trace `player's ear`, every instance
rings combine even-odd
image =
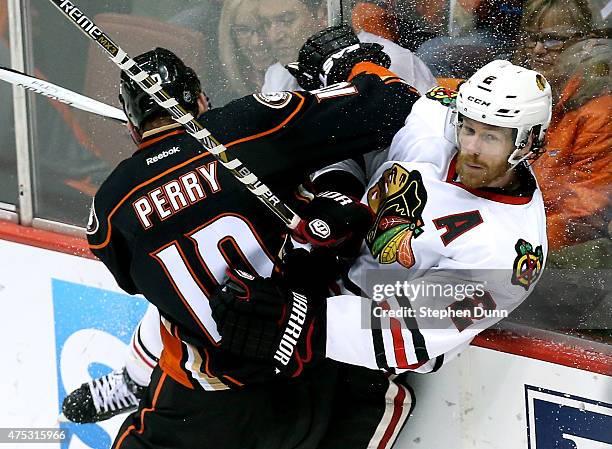
[[[197,102],[198,106],[198,116],[202,114],[208,110],[209,108],[209,101],[205,94],[201,92],[199,95]]]

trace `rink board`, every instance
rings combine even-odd
[[[0,240],[0,301],[3,319],[0,328],[3,368],[0,372],[0,427],[56,427],[61,401],[67,392],[89,379],[121,366],[133,328],[145,311],[146,300],[124,294],[101,263],[90,258],[71,255],[66,252],[87,256],[83,243],[69,239],[49,240],[49,232],[41,238],[12,234],[7,236],[6,227],[0,226],[0,236],[21,242]],[[400,435],[396,449],[468,448],[565,449],[612,449],[612,377],[601,373],[602,361],[611,360],[605,357],[597,358],[598,368],[591,372],[583,359],[579,369],[481,347],[474,346],[434,375],[411,375],[410,381],[416,392],[417,404],[413,415]],[[3,448],[82,448],[103,449],[109,446],[123,418],[119,416],[104,423],[87,425],[61,424],[70,431],[68,439],[60,444],[2,444]]]

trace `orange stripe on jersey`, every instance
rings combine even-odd
[[[89,249],[101,249],[108,245],[110,241],[112,228],[111,221],[112,217],[123,203],[135,192],[141,188],[161,178],[167,174],[172,172],[197,160],[207,156],[211,153],[205,152],[173,167],[133,188],[127,195],[125,195],[111,211],[107,217],[107,223],[108,227],[106,239],[101,244],[95,245],[89,245]]]
[[[299,111],[303,106],[305,101],[305,97],[297,92],[293,92],[292,94],[300,98],[300,102],[297,106],[295,110],[284,120],[280,124],[275,127],[263,132],[253,135],[242,138],[231,142],[225,145],[226,148],[229,148],[234,145],[259,138],[277,131],[284,126],[293,119],[293,118]]]
[[[190,389],[194,389],[187,375],[181,366],[181,362],[183,354],[181,341],[177,338],[170,334],[164,325],[160,324],[161,335],[163,344],[163,348],[159,363],[160,368],[178,383]]]
[[[161,376],[157,386],[156,387],[153,399],[151,408],[146,408],[141,411],[140,416],[140,429],[136,432],[141,435],[144,431],[144,414],[155,410],[157,401],[159,397],[160,392],[168,374],[164,373]],[[130,425],[121,436],[114,447],[114,449],[120,449],[121,446],[125,439],[131,431],[137,427],[134,425]]]
[[[245,385],[232,377],[227,375],[222,375],[222,377],[226,379],[239,386],[243,386]]]
[[[153,144],[170,136],[185,133],[185,129],[179,129],[161,135],[153,139],[149,140],[147,140],[139,145],[139,150],[141,150]]]
[[[397,75],[388,69],[368,61],[364,61],[366,62],[361,62],[355,65],[350,74],[347,81],[350,81],[359,74],[364,73],[377,75],[384,80],[391,77],[393,78],[397,78]]]

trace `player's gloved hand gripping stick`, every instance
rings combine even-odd
[[[49,0],[88,37],[97,43],[107,54],[112,61],[133,80],[161,106],[166,109],[175,120],[186,128],[187,132],[198,140],[210,153],[260,200],[268,207],[291,229],[295,229],[300,221],[299,216],[287,206],[237,158],[229,159],[226,148],[213,137],[210,132],[206,129],[172,97],[168,95],[154,79],[146,72],[88,17],[69,0]]]

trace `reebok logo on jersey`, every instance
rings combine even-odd
[[[146,159],[147,165],[150,165],[162,159],[172,155],[176,153],[180,152],[180,148],[176,146],[168,150],[165,150],[153,157],[149,158]]]
[[[300,336],[305,322],[308,310],[308,299],[304,296],[295,292],[291,292],[293,296],[292,308],[290,314],[289,320],[280,342],[279,346],[274,355],[274,359],[278,361],[285,366],[288,364],[294,351],[297,340]]]

